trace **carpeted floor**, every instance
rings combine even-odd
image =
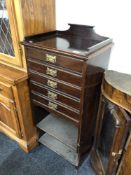
[[[90,163],[90,159],[91,158],[87,157],[78,170],[68,162],[61,157],[59,156],[55,153],[42,145],[39,146],[30,153],[28,154],[24,153],[15,142],[11,140],[4,135],[0,133],[0,175],[95,175],[95,174],[92,169]]]

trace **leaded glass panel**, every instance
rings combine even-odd
[[[11,35],[9,21],[8,15],[6,7],[6,0],[0,0],[0,52],[8,55],[14,56],[14,50],[13,48]]]

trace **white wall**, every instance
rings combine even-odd
[[[68,29],[68,25],[66,24],[71,23],[93,25],[95,26],[95,31],[99,34],[113,38],[113,40],[115,44],[113,48],[110,61],[109,68],[110,69],[114,70],[131,74],[131,1],[129,0],[56,0],[56,5],[57,25],[57,29],[59,30],[63,30]]]

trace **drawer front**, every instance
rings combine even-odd
[[[51,52],[47,52],[40,49],[26,47],[26,56],[30,58],[33,58],[47,62],[51,64],[58,65],[56,66],[64,67],[73,71],[77,72],[82,73],[82,69],[84,61],[79,60],[75,58],[61,55],[59,54],[55,54]]]
[[[53,102],[47,99],[46,99],[39,95],[35,93],[31,93],[32,98],[32,102],[42,106],[42,107],[46,107],[49,111],[55,112],[55,111],[70,119],[79,121],[79,114],[74,111],[72,111],[69,109],[59,104]]]
[[[82,76],[80,76],[80,75],[65,71],[64,71],[60,69],[54,68],[56,67],[49,66],[49,64],[46,64],[46,65],[41,62],[37,61],[39,62],[37,62],[31,59],[28,59],[28,68],[32,70],[36,71],[40,73],[46,74],[52,77],[54,77],[60,80],[70,83],[75,85],[80,86],[82,85]]]
[[[53,100],[56,100],[60,102],[69,106],[78,110],[80,110],[80,101],[76,100],[62,94],[60,94],[57,92],[50,89],[46,88],[43,87],[38,85],[39,84],[31,83],[30,82],[31,91],[37,92],[40,93],[40,94],[45,96]]]
[[[10,99],[14,99],[13,98],[12,88],[11,85],[3,84],[5,83],[0,82],[0,95],[4,95],[2,96],[6,97]]]
[[[77,98],[80,98],[81,96],[81,89],[79,88],[75,88],[77,87],[70,86],[66,84],[65,84],[62,82],[55,81],[49,78],[33,73],[30,73],[29,76],[31,81],[35,81],[36,83],[40,83],[41,85],[45,85],[53,89],[55,89],[67,94],[68,94]]]

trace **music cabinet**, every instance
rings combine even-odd
[[[131,141],[130,137],[131,123],[131,76],[129,75],[113,71],[106,71],[102,86],[102,92],[97,119],[97,123],[95,139],[94,145],[92,151],[92,157],[91,161],[93,166],[96,171],[96,174],[101,175],[128,175],[131,173],[130,162],[131,149],[130,146]]]
[[[55,31],[28,37],[26,37],[23,43],[25,47],[28,71],[29,77],[32,106],[34,112],[34,116],[37,127],[43,131],[43,135],[41,136],[39,141],[72,163],[73,165],[78,166],[83,155],[90,150],[93,142],[94,131],[94,127],[99,99],[101,80],[102,82],[103,73],[108,66],[109,58],[112,45],[112,40],[106,37],[101,36],[95,33],[93,27],[89,26],[70,24],[70,28],[65,31]]]

